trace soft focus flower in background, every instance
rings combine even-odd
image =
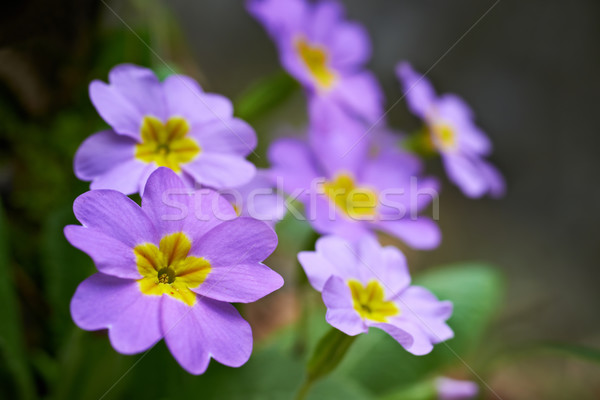
[[[111,343],[118,352],[129,354],[145,351],[163,338],[174,357],[189,373],[200,374],[206,370],[211,357],[225,365],[240,366],[249,359],[252,348],[252,334],[249,325],[229,302],[252,302],[280,288],[283,283],[282,277],[261,263],[277,246],[276,233],[263,222],[249,218],[237,218],[232,206],[215,192],[205,190],[201,193],[188,188],[175,173],[166,168],[159,168],[148,179],[141,207],[121,193],[110,190],[91,191],[78,197],[74,204],[74,213],[83,226],[67,226],[64,233],[71,244],[88,254],[95,262],[98,272],[80,284],[71,302],[72,317],[78,326],[87,330],[108,329]]]
[[[469,400],[475,398],[479,392],[479,388],[476,383],[471,381],[457,380],[445,377],[441,377],[436,379],[435,383],[439,400]]]
[[[281,177],[285,192],[303,202],[308,220],[316,231],[323,234],[335,234],[352,241],[358,240],[362,236],[374,231],[383,231],[399,238],[414,248],[425,249],[435,248],[441,240],[439,228],[430,218],[416,215],[431,202],[438,188],[437,181],[432,178],[421,177],[422,165],[417,158],[402,153],[384,152],[372,157],[362,151],[359,156],[337,157],[335,148],[331,148],[330,157],[326,156],[329,148],[321,148],[317,151],[308,143],[299,139],[289,138],[276,140],[269,149],[269,157],[274,175]]]
[[[382,115],[383,94],[374,75],[363,68],[372,53],[367,31],[358,23],[346,21],[343,8],[337,1],[321,1],[314,4],[304,0],[250,0],[247,8],[263,25],[278,48],[281,63],[288,73],[301,83],[309,95],[309,100],[311,109],[318,109],[322,103],[334,103],[347,110],[352,114],[368,121],[374,121]]]
[[[396,71],[404,90],[409,109],[425,122],[426,136],[430,150],[437,152],[441,155],[449,179],[457,185],[468,197],[481,197],[487,193],[495,198],[504,194],[505,186],[503,178],[496,168],[482,158],[491,154],[492,145],[487,136],[473,122],[474,116],[468,105],[456,95],[448,94],[437,96],[430,82],[423,76],[414,71],[410,64],[403,62],[398,65]]]
[[[257,140],[253,128],[240,119],[233,117],[233,107],[228,99],[220,95],[205,93],[195,81],[185,76],[173,75],[161,83],[152,70],[132,65],[124,64],[113,68],[109,75],[109,84],[99,81],[92,82],[90,86],[90,97],[98,112],[112,128],[92,135],[81,145],[75,156],[75,173],[81,180],[92,181],[90,189],[113,189],[128,194],[142,192],[148,177],[155,169],[162,166],[172,169],[191,186],[195,182],[214,188],[227,188],[242,185],[250,181],[255,173],[255,166],[244,158],[255,149]]]
[[[329,236],[317,240],[315,252],[300,252],[298,258],[307,275],[312,286],[321,293],[327,309],[326,320],[332,326],[351,336],[367,332],[370,327],[376,327],[388,333],[408,351],[416,355],[427,354],[433,349],[433,345],[453,337],[453,332],[446,323],[452,313],[452,304],[447,301],[440,301],[425,288],[410,285],[411,280],[404,255],[396,247],[382,247],[373,237],[365,236],[355,246],[339,237]]]

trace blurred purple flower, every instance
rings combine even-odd
[[[244,158],[256,147],[256,136],[254,131],[246,122],[233,117],[232,103],[223,96],[203,92],[200,86],[190,77],[174,75],[161,82],[150,69],[125,64],[114,67],[109,74],[109,84],[99,81],[92,82],[90,86],[90,97],[98,112],[112,128],[95,134],[84,141],[75,155],[75,174],[80,180],[91,181],[91,189],[114,189],[126,194],[141,192],[149,175],[160,166],[168,167],[179,174],[190,186],[195,182],[215,188],[229,188],[247,183],[255,174],[255,166]]]
[[[414,248],[431,249],[438,246],[441,236],[438,226],[430,218],[417,216],[419,212],[428,206],[437,193],[438,183],[434,178],[420,178],[422,164],[417,157],[397,151],[382,151],[377,154],[369,154],[370,140],[347,140],[343,138],[358,138],[363,132],[355,121],[340,114],[329,117],[330,125],[312,124],[308,143],[298,139],[279,139],[272,144],[269,150],[269,159],[272,165],[272,174],[281,180],[284,192],[304,203],[306,216],[316,231],[322,234],[334,234],[353,241],[373,231],[384,231],[401,239]]]
[[[112,346],[120,353],[132,354],[144,351],[163,338],[176,360],[191,374],[200,374],[206,370],[211,357],[228,366],[240,366],[248,360],[252,349],[252,333],[249,325],[229,302],[252,302],[280,288],[283,283],[282,277],[261,263],[277,246],[277,237],[273,230],[262,222],[249,218],[237,218],[230,204],[214,191],[194,192],[168,168],[160,168],[149,177],[140,207],[122,193],[111,190],[96,190],[85,193],[75,200],[74,213],[83,226],[66,226],[65,234],[70,243],[90,256],[99,271],[80,284],[71,302],[71,313],[76,325],[85,330],[107,329]]]
[[[345,20],[344,9],[338,2],[328,0],[320,1],[314,4],[304,0],[249,0],[248,5],[249,12],[262,23],[278,47],[281,63],[288,72],[303,85],[309,95],[310,103],[337,103],[355,115],[372,122],[382,115],[383,94],[374,75],[364,69],[364,65],[371,56],[371,48],[366,30],[359,24]]]
[[[371,236],[365,236],[355,246],[336,236],[328,236],[318,240],[316,244],[316,252],[300,252],[298,258],[307,275],[312,286],[322,293],[322,297],[327,309],[326,320],[334,327],[351,336],[367,332],[371,326],[382,329],[396,340],[409,352],[416,355],[429,354],[434,344],[453,338],[453,332],[445,321],[452,315],[452,304],[448,301],[440,301],[427,289],[417,286],[410,286],[410,276],[404,255],[396,248],[391,246],[383,247]]]
[[[415,115],[423,119],[429,134],[430,147],[441,155],[448,176],[467,196],[475,198],[480,197],[487,193],[494,197],[501,197],[505,191],[504,179],[497,169],[482,158],[491,153],[492,145],[488,138],[473,122],[474,116],[468,105],[456,95],[446,94],[438,97],[430,82],[424,77],[414,71],[410,64],[405,62],[398,64],[396,72],[403,86],[409,108]]]
[[[479,389],[477,384],[471,381],[457,380],[444,377],[436,378],[436,387],[438,394],[440,400],[468,400],[473,398],[478,395]]]

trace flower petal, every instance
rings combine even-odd
[[[151,347],[162,338],[162,334],[159,322],[159,314],[161,297],[155,296],[145,296],[140,292],[137,281],[122,279],[98,273],[88,278],[79,285],[71,302],[71,315],[76,324],[81,328],[87,330],[96,330],[108,328],[111,345],[119,352],[125,354],[136,354]]]
[[[90,186],[91,190],[108,189],[115,190],[127,195],[140,192],[140,185],[143,185],[145,177],[156,167],[152,164],[147,164],[132,158],[131,160],[118,164],[103,174],[95,177]]]
[[[201,374],[206,370],[210,357],[227,366],[238,367],[242,365],[249,359],[252,348],[252,334],[250,326],[232,305],[205,298],[198,297],[196,304],[192,308],[175,299],[165,296],[162,306],[162,328],[167,346],[175,358],[184,369],[193,374]]]
[[[142,277],[139,273],[137,268],[135,255],[132,248],[126,245],[122,242],[112,237],[107,235],[96,229],[73,225],[65,226],[64,232],[67,239],[73,246],[88,254],[92,259],[98,270],[104,274],[121,278],[138,279]]]
[[[408,62],[402,62],[397,65],[396,70],[396,74],[402,85],[408,106],[412,113],[422,118],[424,118],[430,111],[436,99],[436,94],[434,89],[430,82],[423,76],[416,72]]]
[[[205,93],[195,80],[189,77],[181,75],[170,75],[163,83],[164,91],[167,107],[171,116],[177,115],[184,118],[193,126],[201,125],[211,121],[218,121],[222,124],[232,118],[233,114],[233,107],[231,101],[223,96],[215,94]]]
[[[340,102],[357,116],[371,123],[380,123],[384,116],[383,105],[384,96],[380,86],[375,76],[370,72],[364,71],[344,78],[330,94]]]
[[[259,263],[268,257],[275,249],[277,245],[277,235],[268,225],[261,221],[245,217],[241,217],[234,220],[224,222],[211,230],[200,239],[195,241],[190,254],[208,259],[212,268],[221,267],[229,267],[237,265]]]
[[[405,256],[401,251],[392,246],[382,247],[374,236],[368,235],[361,239],[358,243],[357,247],[360,264],[364,270],[363,275],[364,283],[374,279],[384,284],[387,300],[403,290],[409,285],[411,280]]]
[[[244,157],[251,153],[255,149],[257,142],[256,134],[253,128],[243,120],[235,118],[231,118],[226,120],[215,120],[207,123],[194,125],[189,134],[197,140],[203,152],[214,153],[232,154]]]
[[[149,177],[142,199],[142,209],[152,221],[161,235],[177,232],[184,232],[193,241],[224,221],[237,217],[233,208],[224,198],[214,191],[206,189],[196,190],[191,188],[173,171],[164,167],[160,167]]]
[[[160,119],[165,120],[165,103],[161,85],[154,73],[149,69],[128,64],[123,64],[112,69],[109,75],[109,84],[99,81],[92,82],[90,86],[90,97],[97,110],[102,117],[117,133],[127,135],[135,139],[139,139],[142,120],[145,115],[152,115]]]
[[[446,171],[450,180],[459,187],[466,196],[473,198],[478,198],[484,195],[488,187],[484,174],[479,167],[479,163],[477,161],[462,155],[449,155],[447,154],[442,157]]]
[[[130,138],[117,134],[111,130],[106,130],[94,134],[86,139],[78,149],[75,155],[74,164],[75,175],[82,180],[88,181],[111,170],[116,165],[134,159],[134,147],[137,142]]]
[[[256,167],[249,161],[239,156],[219,153],[201,153],[195,160],[187,164],[182,165],[182,169],[192,176],[199,183],[215,188],[226,188],[240,186],[247,183],[252,179],[256,172]]]
[[[430,353],[433,349],[433,345],[426,334],[415,324],[409,321],[401,321],[403,322],[393,324],[385,323],[376,323],[369,325],[383,330],[395,339],[403,347],[412,354],[420,356]]]
[[[191,290],[203,296],[216,300],[226,302],[232,302],[247,303],[255,301],[269,294],[283,286],[283,278],[277,273],[261,263],[256,263],[252,264],[237,264],[229,266],[218,266],[212,267],[205,281],[199,286]]]
[[[96,229],[104,234],[117,240],[132,248],[138,244],[147,242],[158,243],[158,238],[156,230],[148,217],[135,202],[123,194],[112,190],[94,190],[81,195],[75,200],[73,208],[76,218],[85,226]]]
[[[349,286],[339,277],[333,276],[325,283],[322,294],[323,301],[327,307],[326,319],[329,324],[347,334],[353,336],[358,334],[367,332],[368,328],[353,307],[352,297]]]
[[[438,225],[432,220],[426,217],[419,217],[416,219],[403,219],[380,221],[376,225],[379,229],[399,238],[413,248],[423,250],[428,250],[436,248],[441,243],[441,232]]]

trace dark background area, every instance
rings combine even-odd
[[[552,1],[410,0],[344,0],[350,19],[362,22],[370,32],[374,53],[370,64],[386,92],[388,108],[402,96],[393,72],[396,62],[406,60],[428,75],[440,93],[453,92],[463,97],[475,110],[478,124],[489,134],[495,146],[492,161],[502,170],[508,183],[508,196],[499,200],[470,200],[445,180],[440,205],[440,223],[443,234],[443,246],[431,252],[409,252],[411,266],[420,269],[463,260],[482,260],[497,266],[506,275],[508,291],[502,311],[489,337],[517,346],[534,340],[557,340],[599,346],[600,260],[600,190],[596,184],[600,171],[598,116],[600,109],[600,2],[594,0]],[[57,266],[69,256],[53,251],[64,244],[59,229],[72,221],[71,201],[88,187],[72,175],[72,156],[83,139],[103,126],[86,95],[90,79],[107,79],[108,70],[117,63],[133,62],[165,68],[161,61],[151,54],[142,39],[164,60],[198,79],[205,89],[237,99],[258,81],[280,71],[276,50],[260,25],[247,14],[241,0],[144,2],[140,0],[106,2],[71,0],[42,0],[8,4],[0,19],[0,194],[12,231],[8,244],[14,255],[14,273],[29,347],[50,347],[71,323],[67,305],[74,286],[92,271],[63,271]],[[259,165],[266,166],[263,147],[283,132],[282,125],[302,126],[305,120],[305,100],[299,92],[268,115],[252,122],[259,135]],[[597,383],[598,368],[590,373],[569,365],[541,363],[521,368],[511,365],[506,374],[494,377],[498,385],[535,379],[537,374],[557,380],[575,376]],[[387,115],[392,126],[409,130],[419,127],[402,100]],[[56,321],[48,326],[43,318],[51,310]],[[429,165],[432,173],[443,176],[440,164]],[[72,257],[83,261],[86,257],[75,251]]]

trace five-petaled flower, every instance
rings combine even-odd
[[[83,226],[67,226],[64,233],[71,244],[89,254],[99,271],[80,284],[71,302],[71,312],[76,325],[87,330],[108,329],[110,341],[116,350],[125,354],[133,354],[146,350],[163,338],[177,361],[190,373],[199,374],[205,372],[211,357],[228,366],[240,366],[248,360],[252,347],[252,334],[250,326],[229,302],[252,302],[280,288],[284,282],[281,277],[261,262],[273,252],[277,244],[276,233],[263,222],[251,218],[237,217],[231,205],[214,191],[203,190],[201,194],[188,187],[174,172],[166,168],[159,168],[149,178],[143,195],[141,207],[120,192],[109,190],[93,190],[78,197],[74,204],[74,213]]]
[[[446,94],[438,97],[430,82],[423,76],[414,71],[410,64],[404,62],[399,64],[396,72],[403,86],[408,105],[411,111],[425,122],[427,139],[431,150],[438,152],[441,156],[447,173],[450,180],[460,187],[464,194],[470,197],[480,197],[487,193],[495,197],[503,195],[505,188],[504,179],[495,167],[482,158],[491,153],[492,146],[487,136],[473,123],[473,113],[467,104],[457,96],[452,94]]]
[[[247,8],[264,26],[278,47],[281,63],[286,70],[303,85],[309,95],[310,109],[319,112],[322,103],[334,103],[347,110],[352,114],[368,121],[374,121],[382,115],[383,95],[374,75],[363,68],[370,56],[371,50],[368,36],[364,28],[359,24],[345,20],[343,7],[338,2],[327,0],[312,4],[305,0],[250,0]]]
[[[196,182],[214,188],[230,188],[247,183],[255,175],[255,166],[244,158],[256,147],[256,136],[254,131],[246,122],[233,117],[232,103],[223,96],[203,92],[200,86],[189,77],[174,74],[161,83],[151,70],[133,65],[124,64],[114,67],[109,74],[109,84],[99,81],[92,82],[90,86],[90,98],[99,113],[112,129],[96,133],[83,142],[76,154],[74,168],[78,178],[91,182],[91,189],[114,189],[126,194],[141,193],[150,174],[159,167],[167,167],[177,173],[191,186]]]
[[[441,239],[439,228],[430,218],[417,215],[437,196],[438,180],[421,176],[422,164],[417,157],[398,151],[381,151],[376,154],[369,154],[370,144],[369,137],[355,143],[340,141],[344,132],[351,136],[356,136],[357,124],[351,120],[338,115],[334,130],[320,130],[323,126],[318,127],[319,132],[310,132],[310,143],[294,138],[279,139],[272,144],[268,152],[273,175],[281,177],[284,192],[304,203],[306,216],[315,230],[322,234],[333,234],[354,241],[373,231],[384,231],[401,239],[414,248],[429,249],[437,247]]]
[[[439,301],[433,294],[423,287],[411,286],[409,273],[404,255],[397,248],[390,246],[382,248],[374,238],[365,235],[357,244],[352,244],[338,237],[330,236],[319,239],[316,244],[316,252],[300,252],[298,258],[307,275],[312,286],[321,293],[327,309],[326,319],[329,324],[343,332],[352,336],[367,332],[371,326],[381,329],[389,334],[411,353],[421,355],[429,353],[435,344],[453,338],[453,332],[446,323],[452,313],[452,304],[448,301]]]

